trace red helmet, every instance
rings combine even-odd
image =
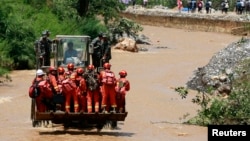
[[[80,75],[84,73],[84,69],[82,68],[78,68],[76,71],[79,76],[80,73]]]
[[[121,70],[119,73],[120,76],[122,77],[126,77],[127,76],[127,72],[125,70]]]
[[[56,71],[56,68],[54,66],[50,66],[49,68],[49,72]]]
[[[65,71],[66,70],[62,67],[58,67],[58,69],[57,69],[59,74],[63,74]]]
[[[87,69],[90,70],[94,70],[95,69],[94,65],[90,64],[91,65],[88,65]]]
[[[57,75],[56,74],[57,69],[53,66],[50,66],[49,69],[49,73],[53,75]]]
[[[111,64],[107,63],[106,63],[103,65],[104,69],[110,69],[111,68]]]
[[[67,66],[68,70],[74,70],[74,64],[73,63],[69,63]]]

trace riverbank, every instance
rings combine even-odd
[[[227,14],[222,14],[222,13],[218,11],[214,13],[208,14],[204,13],[193,13],[183,12],[179,13],[178,11],[167,9],[152,9],[138,8],[128,7],[121,15],[138,23],[144,25],[159,26],[171,28],[183,29],[191,31],[195,31],[212,32],[224,33],[236,35],[244,35],[244,36],[249,34],[249,27],[250,23],[249,19],[250,19],[249,15],[236,15],[235,13],[231,12]]]

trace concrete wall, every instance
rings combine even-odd
[[[122,13],[121,15],[129,19],[136,21],[137,23],[145,25],[160,26],[166,27],[183,29],[200,31],[211,32],[217,32],[230,33],[231,35],[232,29],[238,29],[238,27],[245,27],[246,25],[250,25],[250,22],[229,21],[225,20],[219,20],[217,19],[215,20],[203,18],[187,17],[183,17],[163,16],[155,16],[136,14],[126,13]]]

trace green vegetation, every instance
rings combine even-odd
[[[250,123],[250,72],[249,68],[250,64],[250,59],[247,59],[238,64],[237,77],[238,78],[230,77],[232,84],[232,90],[228,97],[224,97],[221,95],[215,95],[211,92],[213,92],[213,88],[207,88],[207,92],[198,92],[195,98],[192,99],[192,102],[200,106],[200,110],[198,110],[198,115],[191,119],[186,122],[188,124],[192,124],[204,126],[209,125],[227,125],[231,124],[241,125],[245,124],[249,125]],[[178,87],[174,89],[182,98],[186,98],[188,95],[188,89],[184,87]]]
[[[58,34],[64,34],[87,35],[91,36],[93,38],[97,36],[101,32],[112,32],[115,30],[108,28],[117,25],[121,26],[121,22],[130,24],[124,24],[126,33],[130,33],[135,34],[142,29],[139,25],[127,19],[125,21],[118,13],[125,8],[125,5],[116,0],[111,0],[107,1],[99,0],[92,1],[88,0],[37,0],[3,0],[0,6],[0,70],[5,70],[9,71],[14,70],[31,69],[35,69],[35,59],[34,44],[36,40],[38,40],[41,35],[42,31],[47,30],[51,32],[50,38],[53,39]],[[1,72],[5,72],[7,71],[0,71]]]

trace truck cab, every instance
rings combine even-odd
[[[81,36],[75,35],[57,35],[56,38],[53,43],[52,47],[54,58],[54,66],[57,67],[61,66],[66,68],[68,63],[73,63],[76,67],[80,67],[84,68],[90,64],[90,61],[91,49],[89,49],[90,37],[85,35]]]

